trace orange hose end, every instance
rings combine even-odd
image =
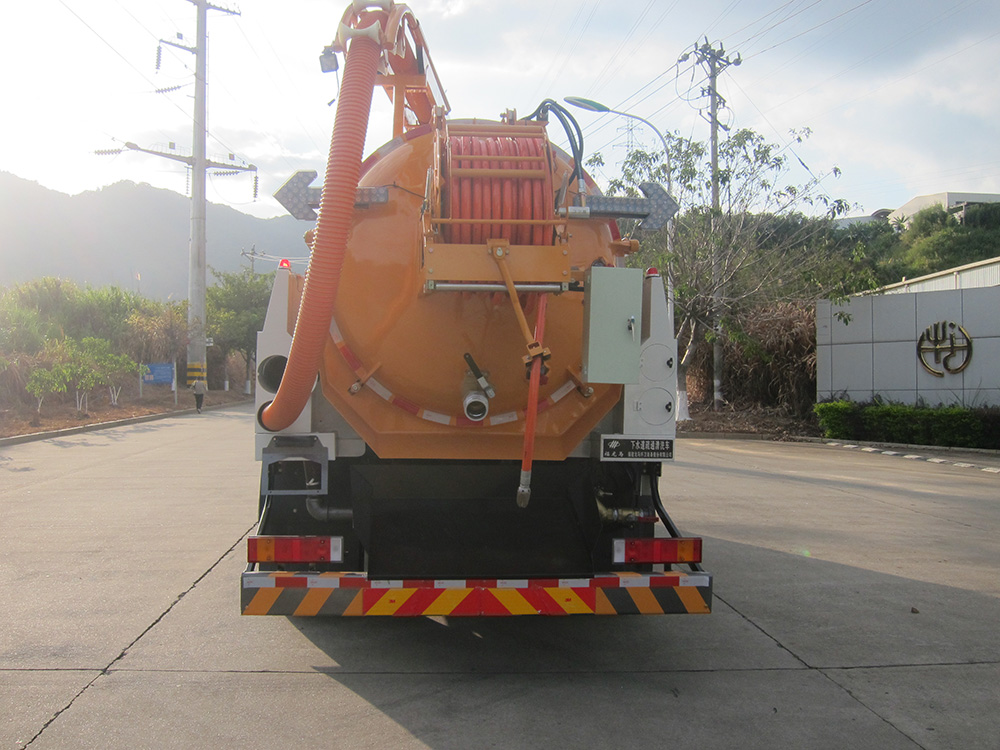
[[[364,145],[381,47],[373,39],[358,37],[352,41],[346,56],[343,77],[312,251],[285,373],[273,401],[260,412],[259,421],[266,430],[279,431],[291,425],[301,414],[314,388],[324,346],[328,336],[354,210],[355,195],[360,175]]]

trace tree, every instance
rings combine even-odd
[[[187,347],[188,333],[186,307],[185,303],[169,303],[152,305],[133,311],[128,319],[124,350],[138,363],[167,360],[175,363],[184,356]]]
[[[113,285],[99,288],[88,287],[80,291],[71,299],[69,307],[70,321],[66,326],[65,335],[81,341],[87,337],[103,338],[117,348],[124,346],[128,336],[128,321],[133,313],[154,310],[160,305],[132,292]]]
[[[46,277],[17,285],[4,296],[22,308],[35,311],[39,320],[43,325],[41,332],[44,338],[57,338],[66,335],[66,329],[72,321],[73,315],[71,307],[80,290],[73,282],[52,277]]]
[[[932,206],[915,214],[909,225],[899,237],[904,268],[908,277],[919,276],[994,257],[1000,254],[1000,229],[993,225],[990,210],[986,207],[969,207],[969,213],[963,223],[939,206]]]
[[[834,239],[837,244],[855,254],[869,276],[869,289],[937,272],[1000,255],[1000,204],[969,205],[959,214],[947,212],[939,205],[923,209],[912,216],[892,222],[877,221],[852,225],[835,232]]]
[[[82,341],[82,351],[97,374],[96,384],[107,386],[109,390],[110,402],[112,406],[118,406],[118,399],[124,383],[125,377],[139,371],[139,365],[126,355],[119,354],[114,351],[110,342],[105,339],[89,337]]]
[[[100,382],[100,376],[86,352],[74,339],[67,338],[60,343],[59,352],[63,358],[63,363],[67,370],[68,382],[75,392],[75,401],[78,414],[83,415],[87,413],[89,405],[89,392]]]
[[[877,220],[854,223],[834,230],[832,240],[840,249],[841,257],[850,256],[857,275],[852,279],[848,274],[844,275],[845,282],[838,295],[842,297],[854,292],[870,290],[898,281],[906,274],[905,264],[900,254],[900,228],[887,221]]]
[[[39,366],[32,369],[24,388],[37,400],[36,414],[32,423],[37,426],[40,421],[41,410],[43,401],[47,395],[66,391],[69,378],[69,374],[65,364],[55,363],[48,367]]]
[[[13,294],[6,294],[0,301],[0,355],[11,356],[18,354],[35,355],[43,349],[45,340],[44,326],[37,309],[26,307]]]
[[[26,399],[26,392],[35,396],[37,413],[47,395],[66,391],[71,384],[76,393],[77,411],[87,410],[89,393],[96,385],[108,385],[112,405],[117,405],[125,375],[137,372],[138,364],[150,357],[176,360],[183,355],[188,336],[185,303],[150,300],[115,286],[81,289],[71,282],[55,278],[44,278],[0,289],[0,364],[0,399]],[[66,388],[55,387],[60,374],[66,375]],[[32,374],[37,368],[42,371],[31,380]]]
[[[115,353],[110,342],[105,339],[86,337],[80,342],[70,338],[57,342],[51,342],[47,350],[66,375],[67,384],[74,389],[77,413],[86,414],[89,404],[89,392],[99,385],[107,385],[110,391],[112,405],[117,405],[117,399],[120,394],[122,378],[129,372],[137,372],[138,365],[126,356]]]
[[[685,376],[697,353],[717,336],[729,337],[740,331],[740,313],[755,305],[815,297],[829,289],[842,289],[845,277],[856,273],[852,254],[831,240],[832,219],[848,211],[848,202],[829,197],[820,185],[827,175],[811,176],[802,185],[791,181],[791,164],[784,150],[753,131],[744,128],[731,133],[719,146],[720,212],[712,210],[712,177],[706,145],[676,136],[669,136],[672,192],[682,209],[673,222],[672,253],[666,253],[667,241],[662,232],[649,236],[632,263],[667,268],[675,296],[675,320],[680,351],[678,408],[681,414],[686,407]],[[637,195],[636,186],[648,180],[667,184],[667,166],[662,154],[635,150],[626,155],[620,179],[611,181],[608,192]],[[793,135],[800,142],[810,135],[804,131]],[[634,227],[623,223],[622,233],[630,233]]]
[[[128,320],[134,314],[155,314],[163,305],[116,286],[79,288],[71,281],[48,277],[18,285],[6,291],[0,301],[0,321],[6,323],[5,318],[11,318],[11,329],[22,339],[15,344],[23,353],[37,353],[45,339],[71,338],[79,341],[88,337],[104,338],[117,347],[125,345],[128,334]]]
[[[247,266],[236,272],[223,272],[211,269],[218,283],[207,290],[208,333],[224,354],[234,350],[243,356],[246,369],[246,381],[248,390],[255,360],[257,333],[262,330],[275,273],[256,274]]]

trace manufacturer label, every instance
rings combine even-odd
[[[671,460],[673,456],[673,440],[664,438],[651,438],[629,437],[617,435],[606,435],[601,437],[601,461],[656,461]]]

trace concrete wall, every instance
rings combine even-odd
[[[1000,286],[986,288],[856,297],[841,306],[822,299],[817,306],[817,395],[819,401],[845,397],[858,402],[869,401],[877,395],[887,401],[909,404],[922,403],[926,405],[953,404],[968,406],[1000,405]],[[960,373],[944,372],[943,377],[936,377],[923,367],[918,356],[918,340],[927,327],[945,321],[962,326],[972,339],[972,357],[967,367]],[[850,313],[851,321],[846,325],[835,317],[838,312]]]

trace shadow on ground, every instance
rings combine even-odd
[[[290,619],[295,628],[336,665],[316,668],[431,747],[615,744],[636,735],[646,742],[697,742],[700,747],[960,747],[988,747],[1000,733],[995,707],[1000,673],[1000,600],[976,592],[920,582],[845,565],[708,538],[705,547],[713,550],[718,596],[712,616],[660,617],[360,620]]]

